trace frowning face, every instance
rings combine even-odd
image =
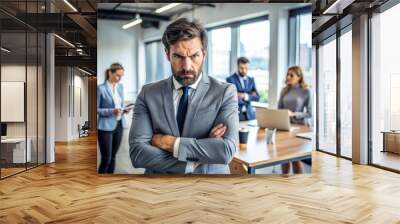
[[[178,41],[174,44],[170,46],[169,50],[165,50],[167,57],[171,64],[172,73],[175,78],[180,84],[184,86],[188,86],[196,82],[200,75],[202,71],[202,67],[206,56],[206,52],[203,48],[201,40],[199,37],[195,37],[195,38],[187,40]]]

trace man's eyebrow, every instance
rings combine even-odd
[[[181,57],[185,57],[184,56],[178,53],[173,53],[173,55]]]
[[[195,55],[200,53],[199,52],[198,50],[197,52],[196,52],[191,55],[190,56],[190,57]]]
[[[172,54],[180,57],[187,57],[178,53],[175,52]],[[200,53],[199,52],[198,50],[197,52],[196,52],[189,56],[189,57],[193,56]]]

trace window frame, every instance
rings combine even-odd
[[[341,81],[340,76],[341,78],[341,71],[340,62],[341,58],[340,51],[340,42],[341,36],[348,32],[352,31],[352,23],[350,23],[345,26],[341,28],[336,30],[336,32],[315,43],[312,44],[316,46],[316,108],[316,150],[320,152],[326,153],[337,157],[352,161],[352,158],[342,155],[341,150],[341,120],[340,116],[341,110],[340,106],[341,104],[340,89]],[[319,91],[320,86],[319,85],[319,47],[324,44],[331,42],[332,41],[336,41],[336,62],[335,60],[336,68],[336,152],[332,153],[320,148],[319,139],[320,130],[319,129],[319,111],[320,113]]]
[[[373,105],[372,98],[373,91],[372,84],[372,75],[373,77],[372,70],[372,21],[376,13],[377,14],[381,14],[395,6],[400,4],[397,0],[389,0],[383,4],[372,10],[368,11],[368,19],[367,24],[368,22],[367,38],[368,42],[367,63],[368,68],[367,71],[368,86],[367,87],[368,94],[367,99],[367,116],[368,122],[367,127],[367,132],[368,150],[367,155],[368,165],[379,168],[385,170],[397,173],[400,173],[400,170],[395,169],[375,163],[373,161],[373,138],[372,121],[373,117],[372,110]]]
[[[238,48],[240,39],[239,32],[239,26],[262,21],[269,21],[269,16],[267,15],[263,15],[256,17],[242,20],[226,23],[221,25],[211,26],[206,28],[207,34],[209,38],[207,39],[210,40],[210,35],[211,31],[217,29],[230,27],[231,29],[231,52],[229,60],[230,62],[230,69],[229,74],[232,74],[236,69],[236,61],[233,60],[233,58],[237,58],[239,57],[238,53],[239,49]],[[211,64],[209,60],[210,56],[212,58],[212,54],[208,54],[205,64],[207,74],[210,74],[211,68]],[[212,51],[212,47],[209,43],[207,47],[207,52],[211,52]],[[207,42],[210,43],[210,41]]]

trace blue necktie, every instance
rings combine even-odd
[[[247,89],[247,79],[243,79],[244,88],[243,86],[243,89],[245,93]]]
[[[179,130],[181,136],[182,133],[185,120],[187,110],[188,106],[188,99],[189,93],[188,95],[189,89],[191,87],[181,87],[182,91],[183,92],[178,106],[177,117],[176,117]]]

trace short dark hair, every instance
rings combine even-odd
[[[237,60],[237,65],[242,64],[248,64],[250,62],[248,58],[244,57],[239,57]]]
[[[207,33],[203,26],[196,20],[190,21],[186,18],[181,18],[177,20],[168,25],[162,37],[162,41],[164,45],[164,47],[168,50],[170,49],[170,45],[172,45],[181,40],[189,40],[198,37],[200,38],[203,46],[203,49],[207,49]]]

